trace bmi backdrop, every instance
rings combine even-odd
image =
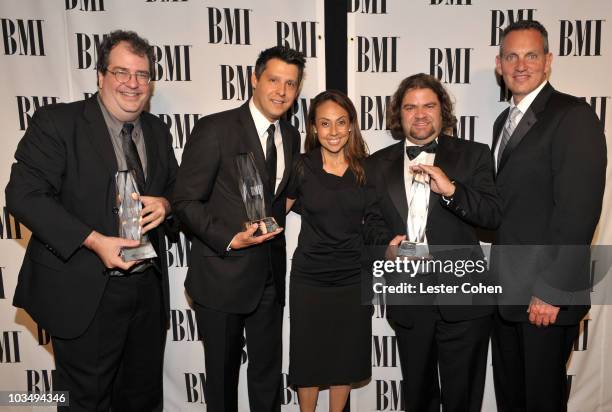
[[[304,120],[311,98],[325,88],[325,70],[339,70],[333,63],[325,67],[325,23],[332,28],[335,21],[324,22],[324,1],[232,0],[3,0],[0,4],[0,114],[2,145],[0,156],[0,188],[6,186],[15,149],[36,107],[81,99],[96,91],[96,46],[110,30],[119,28],[135,30],[155,46],[156,62],[153,72],[155,87],[149,110],[169,125],[178,162],[188,136],[197,118],[242,104],[251,94],[249,79],[257,54],[264,48],[283,43],[305,52],[308,60],[303,90],[288,118],[304,135]],[[431,73],[442,80],[456,99],[457,137],[490,144],[493,119],[506,106],[507,92],[497,81],[493,69],[501,29],[516,19],[538,19],[548,28],[553,59],[552,84],[559,89],[585,98],[605,123],[612,85],[609,79],[611,7],[601,0],[348,0],[348,92],[357,107],[363,132],[372,153],[394,142],[385,128],[385,105],[401,79],[416,72]],[[5,212],[3,190],[0,198],[0,390],[48,391],[52,389],[53,356],[48,334],[36,326],[26,313],[10,305],[30,231]],[[179,243],[165,246],[171,274],[171,319],[167,340],[164,374],[165,411],[206,410],[203,391],[206,384],[202,343],[183,284],[190,257],[190,244],[183,236]],[[595,305],[582,324],[582,333],[575,345],[567,376],[571,384],[570,410],[575,411],[611,411],[612,357],[610,353],[610,309]],[[372,360],[373,372],[371,383],[354,391],[349,405],[352,411],[403,411],[401,380],[395,337],[384,319],[385,307],[376,306],[373,318]],[[287,386],[289,317],[285,317],[282,410],[299,411],[296,393]],[[612,244],[611,195],[608,188],[595,244]],[[292,256],[300,226],[298,215],[291,214],[287,222],[288,256]],[[241,411],[248,411],[245,377],[249,346],[245,344],[239,399]],[[494,393],[489,372],[483,411],[495,411]],[[327,410],[327,394],[321,393],[320,410]]]

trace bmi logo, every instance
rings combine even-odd
[[[604,129],[605,130],[606,121],[607,101],[611,97],[607,96],[596,96],[591,97],[587,97],[581,99],[585,100],[593,108],[596,114],[599,118],[601,122]]]
[[[187,143],[187,138],[196,123],[202,114],[198,113],[161,113],[157,115],[168,127],[172,135],[172,146],[176,149],[181,149],[185,147],[185,143]],[[176,244],[177,250],[175,251],[177,259],[177,267],[182,267],[189,266],[188,259],[188,254],[192,247],[186,248],[188,241],[184,241],[181,245]],[[173,257],[168,248],[168,263]],[[172,266],[169,262],[168,266]]]
[[[194,373],[190,373],[186,372],[184,375],[185,379],[186,401],[189,403],[196,403],[205,404],[206,402],[205,387],[206,389],[206,378],[204,372]]]
[[[470,84],[470,72],[471,54],[472,48],[446,48],[442,49],[436,48],[430,48],[430,75],[434,76],[439,80],[447,84]]]
[[[22,239],[21,228],[21,223],[9,213],[7,208],[3,206],[2,210],[3,212],[0,216],[0,239]]]
[[[54,371],[48,370],[30,370],[26,370],[27,382],[27,391],[35,393],[45,393],[53,391],[53,383],[52,376]]]
[[[573,21],[567,20],[560,20],[560,41],[559,56],[566,56],[570,55],[577,56],[601,56],[601,46],[602,24],[603,20],[577,20]]]
[[[222,43],[228,45],[250,45],[250,14],[253,10],[236,8],[235,9],[227,8],[220,9],[213,7],[208,7],[209,37],[209,43],[216,44]]]
[[[96,68],[95,66],[99,49],[102,42],[109,34],[95,34],[75,33],[76,38],[77,58],[77,69],[85,69]]]
[[[476,120],[477,116],[473,115],[463,115],[459,116],[457,124],[454,129],[454,135],[460,138],[465,140],[474,141]]]
[[[431,5],[472,5],[472,0],[431,0]]]
[[[365,14],[387,14],[387,4],[386,0],[349,0],[348,5],[348,12],[351,13],[359,12]]]
[[[402,381],[392,380],[375,380],[376,392],[376,411],[405,411],[405,405]]]
[[[66,10],[72,10],[77,9],[81,11],[93,12],[98,11],[105,11],[104,0],[65,0]]]
[[[502,77],[498,75],[499,91],[499,102],[506,102],[510,100],[512,96],[511,92],[507,87]]]
[[[360,124],[362,130],[387,130],[386,121],[386,110],[390,102],[390,96],[360,96],[360,110],[361,108]]]
[[[285,119],[292,125],[301,133],[305,133],[305,129],[306,121],[308,110],[310,106],[310,99],[303,97],[299,97],[301,98],[296,99],[291,108],[287,111],[285,115]]]
[[[2,18],[0,20],[2,28],[2,32],[5,55],[36,56],[45,56],[43,28],[43,20],[35,20],[13,19]]]
[[[0,335],[0,363],[21,363],[20,353],[19,334],[22,332],[18,331],[3,331]]]
[[[378,303],[373,305],[374,309],[373,313],[373,317],[377,319],[385,319],[386,317],[386,305],[384,304]]]
[[[24,131],[29,124],[35,111],[44,106],[51,104],[55,104],[59,101],[59,97],[55,96],[16,96],[17,102],[17,107],[19,119],[19,129]]]
[[[174,341],[201,341],[202,339],[197,328],[197,324],[194,311],[190,309],[178,310],[180,309],[172,309],[170,312],[171,317],[172,339]]]
[[[504,28],[508,25],[517,21],[528,20],[534,20],[534,12],[538,9],[526,9],[504,10],[495,10],[491,10],[491,39],[490,46],[499,46],[501,35]]]
[[[5,269],[5,267],[0,267],[0,299],[6,299],[5,291],[4,286],[4,282],[3,269]]]
[[[238,100],[243,101],[249,99],[252,95],[252,90],[251,77],[253,73],[253,66],[248,65],[244,66],[239,65],[235,66],[225,65],[220,65],[221,85],[221,92],[222,100]]]
[[[50,337],[49,333],[38,325],[37,326],[37,334],[39,345],[46,345],[50,343]]]
[[[573,351],[585,351],[588,349],[589,333],[589,327],[591,319],[585,317],[580,323],[580,332],[574,343],[573,347]]]
[[[317,41],[316,28],[317,22],[313,21],[300,21],[288,22],[276,21],[277,43],[278,46],[284,46],[292,48],[301,52],[307,57],[317,57]]]
[[[357,50],[358,72],[397,72],[397,46],[399,37],[395,36],[381,37],[369,37],[357,36]]]
[[[288,378],[288,374],[284,373],[281,373],[281,405],[299,405],[298,397],[297,393],[289,384]]]
[[[372,335],[373,340],[372,344],[373,348],[372,355],[372,367],[396,367],[398,366],[397,337],[394,335],[386,335],[382,336],[376,335]]]
[[[154,56],[154,63],[152,73],[152,80],[157,81],[161,80],[166,81],[191,81],[190,58],[190,49],[193,45],[163,45],[161,46],[153,46]]]

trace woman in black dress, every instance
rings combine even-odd
[[[343,411],[352,384],[371,378],[371,305],[362,304],[361,281],[362,258],[364,254],[362,224],[368,205],[364,184],[366,179],[361,162],[367,155],[367,149],[360,132],[355,108],[347,96],[337,91],[324,91],[313,99],[308,116],[305,146],[306,151],[297,164],[288,196],[288,209],[299,199],[302,217],[298,245],[293,257],[290,284],[290,381],[298,390],[301,411],[315,411],[319,388],[330,387],[330,412]]]

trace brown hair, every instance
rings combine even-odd
[[[401,106],[404,96],[408,90],[415,89],[431,89],[437,96],[441,106],[442,128],[443,132],[453,130],[456,125],[457,120],[453,113],[453,103],[448,93],[438,79],[430,75],[419,73],[406,78],[401,82],[393,96],[387,111],[387,126],[394,138],[400,140],[404,140],[405,136],[401,121]]]
[[[361,134],[357,118],[357,112],[352,102],[344,93],[337,90],[328,90],[320,93],[312,100],[308,114],[306,129],[305,147],[306,153],[321,146],[315,132],[316,109],[323,103],[327,101],[332,101],[347,111],[349,118],[349,136],[347,144],[343,148],[345,157],[351,170],[355,176],[359,185],[365,184],[365,174],[362,166],[360,162],[367,157],[368,153],[367,146]]]

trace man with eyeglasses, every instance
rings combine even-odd
[[[173,188],[177,168],[168,128],[156,117],[144,111],[151,92],[152,49],[146,40],[129,31],[113,31],[100,45],[97,64],[98,93],[86,100],[43,107],[35,113],[17,149],[6,196],[8,210],[32,231],[14,297],[14,304],[26,310],[39,325],[51,334],[55,361],[54,390],[69,392],[70,411],[114,410],[161,411],[163,351],[169,310],[167,267],[162,257],[163,227],[171,228],[169,195]],[[115,183],[116,171],[131,170],[139,188],[142,209],[140,224],[156,251],[159,258],[126,262],[120,255],[122,248],[138,246],[140,241],[117,237],[119,225]]]

